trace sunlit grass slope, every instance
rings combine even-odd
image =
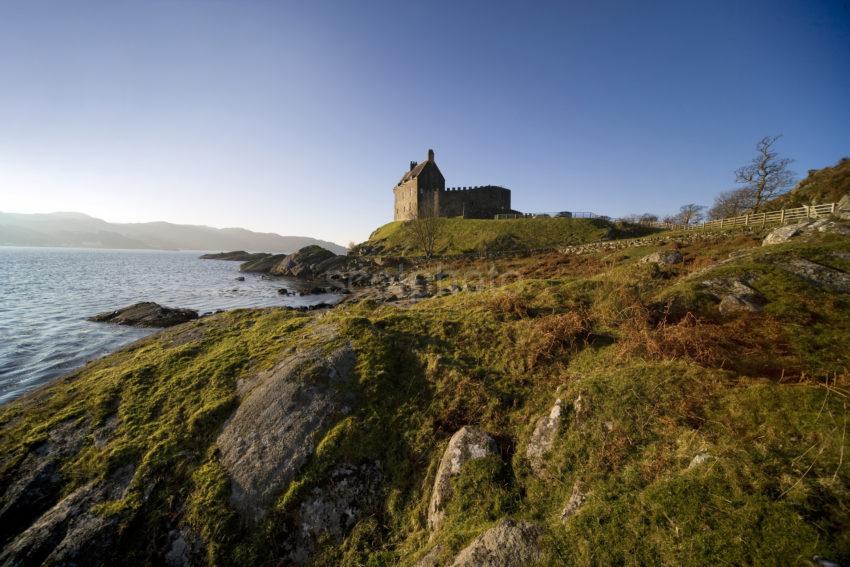
[[[599,219],[541,218],[490,220],[451,218],[436,219],[438,225],[435,252],[441,255],[452,255],[472,252],[545,249],[596,241],[606,238],[619,238],[643,234],[647,231],[638,227],[624,227]],[[364,244],[388,254],[407,255],[413,256],[422,254],[422,249],[409,225],[399,220],[378,228]]]
[[[321,541],[313,560],[316,565],[408,565],[437,544],[447,558],[504,517],[527,519],[545,527],[543,565],[805,565],[815,554],[850,562],[850,438],[847,434],[850,354],[850,295],[833,292],[780,269],[785,260],[803,257],[847,270],[850,240],[826,234],[808,242],[763,248],[744,234],[725,240],[681,246],[686,263],[664,267],[638,262],[652,248],[598,257],[549,257],[511,268],[521,278],[506,285],[427,300],[408,308],[364,302],[344,305],[321,316],[357,353],[357,407],[326,434],[308,463],[260,525],[246,529],[228,506],[229,482],[214,449],[214,437],[237,402],[237,381],[249,372],[268,367],[279,354],[309,340],[310,316],[273,310],[246,310],[213,316],[151,338],[93,364],[36,395],[5,406],[0,417],[0,481],[58,423],[69,418],[101,423],[117,415],[116,431],[105,445],[90,441],[64,465],[70,472],[67,490],[129,462],[138,464],[130,493],[101,513],[117,514],[127,525],[120,548],[139,561],[152,561],[150,541],[163,538],[174,518],[183,518],[206,542],[211,563],[225,565],[272,564],[300,503],[340,463],[380,462],[382,488],[378,503],[341,542]],[[437,466],[449,436],[471,423],[495,437],[501,454],[472,463],[457,478],[443,528],[432,538],[424,519]],[[745,276],[767,300],[764,311],[723,316],[698,283],[708,278]],[[532,474],[524,454],[535,420],[548,412],[557,397],[571,408],[541,475]],[[588,500],[567,523],[559,517],[577,479],[585,484]],[[579,239],[608,228],[588,221],[557,225],[549,222]],[[392,239],[397,226],[380,228],[374,238]],[[731,250],[743,253],[722,265]]]

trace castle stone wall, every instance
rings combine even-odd
[[[493,186],[446,188],[445,179],[435,163],[433,150],[429,150],[427,159],[421,163],[411,162],[408,170],[394,188],[395,203],[394,208],[394,220],[400,221],[437,216],[492,219],[496,214],[511,213],[511,191],[503,187]]]
[[[465,218],[493,219],[496,214],[507,213],[511,212],[511,197],[510,190],[502,187],[494,186],[485,186],[481,187],[461,188],[450,188],[439,193],[439,204],[440,216],[449,217],[456,217],[461,216]]]

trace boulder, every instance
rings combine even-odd
[[[838,222],[827,218],[812,220],[780,227],[773,230],[763,240],[762,245],[765,246],[783,243],[800,236],[811,234],[816,232],[825,233],[832,233],[850,236],[850,228]]]
[[[455,567],[523,567],[533,564],[540,559],[541,554],[539,541],[544,530],[535,524],[523,521],[517,522],[506,518],[496,526],[487,530],[476,538],[456,556],[450,566]]]
[[[850,293],[850,274],[803,258],[794,258],[782,265],[783,269],[807,280],[823,288],[840,292]]]
[[[803,226],[808,224],[808,222],[801,223],[783,226],[773,230],[763,240],[762,245],[765,246],[782,243],[787,241],[796,236],[800,233]]]
[[[587,499],[586,489],[584,483],[578,479],[573,485],[571,495],[564,509],[562,510],[560,518],[563,523],[566,523],[571,517],[575,515]]]
[[[692,469],[699,466],[703,464],[711,459],[711,455],[706,452],[702,452],[695,455],[690,462],[687,468]]]
[[[338,256],[332,252],[316,245],[309,245],[292,254],[286,256],[271,268],[269,272],[274,275],[310,279],[315,277],[344,260],[345,256]]]
[[[644,257],[639,261],[642,263],[651,263],[656,264],[671,265],[683,262],[683,257],[681,253],[676,250],[662,250],[650,254]]]
[[[766,298],[750,286],[748,280],[741,278],[715,278],[701,282],[702,286],[712,295],[719,299],[718,310],[723,314],[729,314],[742,311],[759,312],[767,302]]]
[[[428,527],[433,531],[438,530],[445,516],[445,508],[452,495],[451,479],[459,474],[465,465],[470,461],[484,458],[491,455],[498,455],[498,448],[493,438],[477,428],[466,426],[458,431],[452,436],[440,462],[434,483],[428,510]]]
[[[101,313],[88,318],[89,321],[98,322],[105,322],[138,327],[168,327],[199,318],[196,310],[165,307],[153,302],[141,302],[115,311]]]
[[[329,428],[350,411],[352,401],[341,386],[351,378],[355,361],[354,351],[349,346],[342,346],[327,356],[319,347],[288,355],[272,369],[259,375],[249,383],[242,386],[243,401],[225,426],[217,440],[221,462],[231,479],[231,504],[249,524],[259,520],[291,481],[313,452],[315,446]]]
[[[543,416],[538,419],[526,449],[526,456],[533,471],[536,475],[541,477],[545,475],[545,457],[551,450],[559,430],[564,412],[564,406],[561,399],[557,399],[548,414]]]

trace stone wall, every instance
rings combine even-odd
[[[394,220],[410,220],[417,217],[418,209],[418,193],[415,179],[405,183],[394,188],[395,199],[394,216]]]
[[[492,219],[497,214],[511,212],[511,194],[509,189],[496,186],[482,186],[484,187],[450,188],[440,192],[439,197],[439,206],[440,216],[488,219]]]

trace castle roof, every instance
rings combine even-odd
[[[436,168],[439,173],[439,169],[434,160],[434,154],[433,150],[428,150],[428,157],[425,161],[415,164],[415,162],[411,162],[411,167],[402,177],[398,184],[400,185],[410,180],[419,176],[426,168],[431,167]]]

